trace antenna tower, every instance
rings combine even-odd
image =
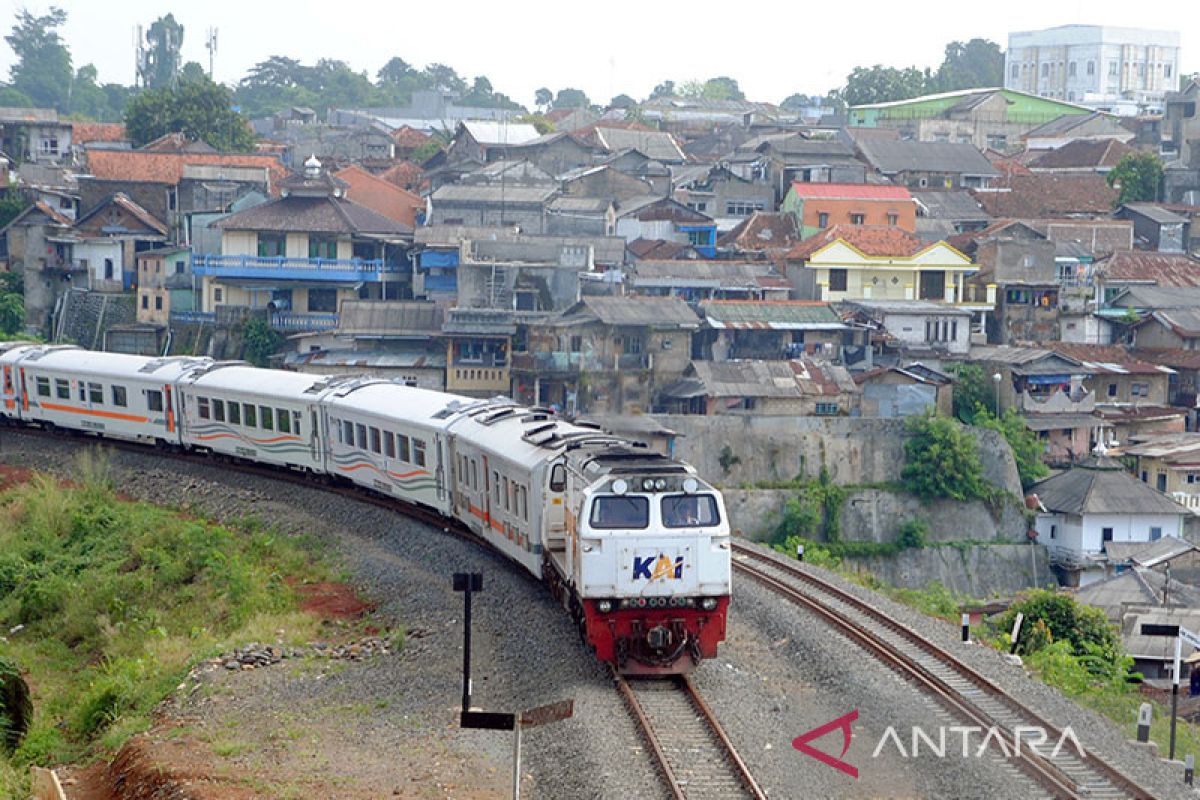
[[[218,29],[214,27],[209,27],[207,31],[206,42],[205,46],[209,54],[209,77],[213,80],[214,68],[214,57],[217,50],[218,42]]]

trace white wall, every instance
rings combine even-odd
[[[1089,553],[1099,553],[1102,545],[1102,528],[1113,527],[1113,542],[1147,542],[1151,540],[1150,527],[1161,527],[1163,536],[1174,536],[1182,538],[1182,515],[1159,514],[1151,515],[1095,514],[1088,514],[1083,517],[1083,551]]]

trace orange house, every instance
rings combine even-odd
[[[861,225],[894,227],[912,233],[916,231],[916,204],[908,188],[891,185],[819,183],[794,182],[785,199],[781,210],[793,215],[804,239],[836,225]]]
[[[349,184],[346,194],[347,198],[390,219],[412,227],[416,225],[416,214],[425,209],[425,203],[420,197],[388,181],[378,177],[356,165],[351,165],[335,173],[335,176]]]

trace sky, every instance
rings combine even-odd
[[[209,65],[204,36],[209,27],[218,29],[215,79],[234,85],[252,65],[272,55],[286,55],[310,65],[320,58],[340,59],[371,76],[393,55],[419,67],[431,62],[447,63],[468,79],[485,74],[497,90],[530,107],[538,86],[581,88],[597,103],[622,92],[642,100],[661,80],[683,81],[725,75],[735,78],[749,99],[777,103],[792,93],[819,94],[842,84],[854,65],[937,67],[948,41],[988,38],[1006,48],[1008,33],[1078,23],[1136,27],[1148,20],[1143,6],[1124,0],[1010,0],[998,5],[957,0],[754,3],[707,0],[586,3],[538,0],[427,2],[372,0],[288,0],[205,0],[181,5],[147,0],[57,0],[69,17],[62,33],[76,67],[93,62],[102,82],[133,83],[135,28],[170,12],[185,28],[183,58]],[[1195,0],[1159,5],[1154,27],[1176,30],[1181,36],[1181,74],[1200,71],[1200,14],[1183,11]],[[7,0],[6,33],[20,8],[43,14],[53,3],[42,0]],[[0,43],[0,75],[6,78],[14,57],[6,43]]]

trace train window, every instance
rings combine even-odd
[[[566,488],[566,474],[564,464],[557,463],[552,466],[549,482],[549,487],[552,492],[563,492]]]
[[[511,490],[509,480],[507,477],[503,477],[503,502],[505,511],[511,511]]]
[[[366,426],[363,424],[356,424],[355,427],[357,448],[364,450],[367,450],[367,441]]]
[[[257,427],[257,407],[253,404],[243,404],[243,417],[245,426],[250,427]]]
[[[380,431],[377,427],[369,427],[370,445],[370,450],[377,454],[382,454],[382,443]]]
[[[78,381],[78,386],[79,402],[87,402],[87,395],[86,382],[82,381]]]
[[[498,507],[500,503],[500,491],[501,489],[498,471],[492,471],[492,487],[493,501]]]
[[[261,421],[261,427],[265,430],[274,430],[274,426],[273,422],[274,418],[274,413],[272,408],[265,406],[259,406],[259,417]]]
[[[200,419],[210,419],[210,407],[208,398],[202,397],[197,397],[197,412]]]
[[[525,486],[517,486],[517,497],[518,513],[524,521],[528,521],[527,491]]]
[[[301,426],[302,416],[300,411],[292,410],[292,431],[298,435],[302,434],[302,424]]]
[[[58,399],[69,400],[70,398],[70,388],[69,381],[62,379],[55,379],[55,391]]]
[[[399,437],[399,459],[407,463],[411,463],[410,444],[409,436],[401,435]]]
[[[353,447],[354,445],[354,427],[352,422],[348,421],[342,421],[342,442],[348,446]]]
[[[112,405],[120,407],[127,407],[127,392],[126,387],[114,385],[111,388]]]
[[[284,409],[277,409],[277,430],[282,433],[291,433],[291,428],[288,410]]]
[[[422,467],[426,466],[426,460],[425,441],[418,439],[413,439],[413,463]]]
[[[99,405],[103,405],[103,388],[101,384],[89,382],[88,385],[88,391],[89,399],[92,404]]]
[[[36,379],[36,390],[38,395],[44,397],[51,397],[50,382],[50,378],[43,376],[38,376]]]
[[[632,496],[602,495],[594,498],[590,518],[590,526],[595,529],[643,529],[649,526],[649,498],[642,496]]]
[[[228,404],[228,421],[230,424],[241,425],[241,406],[238,402],[230,401]]]
[[[383,435],[384,453],[387,458],[396,458],[395,437],[393,433],[389,431],[384,431]]]
[[[225,401],[220,399],[213,399],[212,404],[212,411],[214,421],[225,422]]]
[[[473,489],[478,490],[478,478],[477,463],[472,459],[470,462],[470,483]]]
[[[147,390],[146,394],[147,400],[147,407],[150,412],[163,412],[163,393],[159,390]]]
[[[716,525],[720,520],[716,499],[712,494],[702,494],[700,495],[667,495],[662,498],[661,508],[664,527],[671,528],[704,527]]]

